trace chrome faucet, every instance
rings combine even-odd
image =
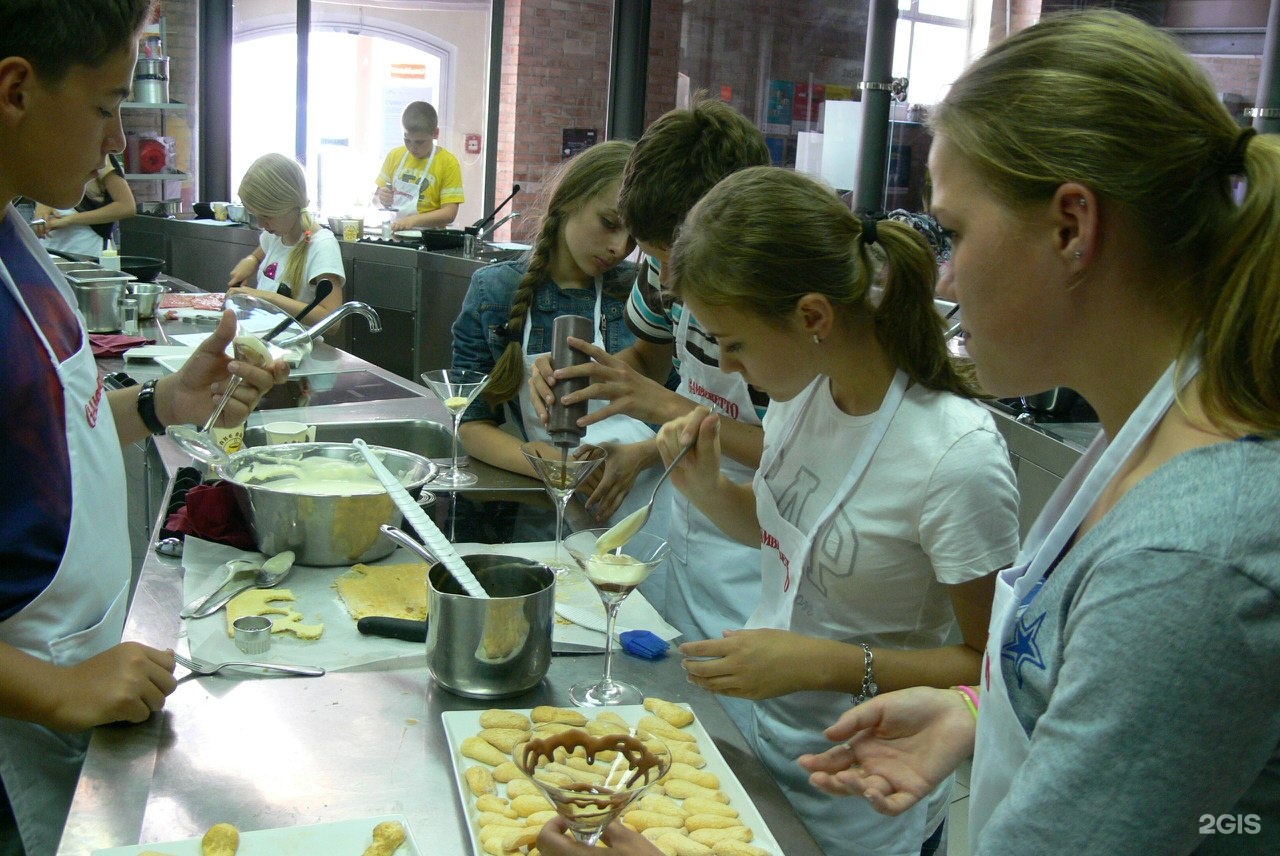
[[[371,332],[381,332],[380,318],[374,307],[359,301],[350,301],[343,304],[333,312],[304,332],[285,340],[273,343],[282,348],[313,342],[325,332],[348,316],[358,314],[366,318]]]
[[[493,234],[496,230],[509,221],[520,216],[520,212],[512,212],[494,223],[489,227],[476,235],[477,241],[483,241]]]

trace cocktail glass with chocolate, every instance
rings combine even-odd
[[[521,445],[521,451],[541,480],[555,505],[556,513],[556,537],[554,558],[549,563],[558,578],[569,569],[561,558],[561,545],[563,541],[563,521],[568,502],[573,493],[583,482],[606,458],[605,449],[589,444],[582,444],[566,455],[546,453],[546,444],[530,442]]]
[[[547,737],[534,739],[515,748],[515,759],[518,766],[545,794],[566,821],[573,836],[588,845],[595,845],[607,825],[629,805],[666,774],[671,764],[670,751],[662,741],[652,737],[642,738],[628,733],[613,733],[594,736],[585,730],[574,728]]]

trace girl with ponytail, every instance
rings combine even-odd
[[[245,173],[237,192],[247,211],[255,216],[262,231],[259,247],[232,269],[228,284],[228,295],[247,293],[273,304],[290,315],[300,312],[314,299],[316,284],[323,280],[332,281],[332,291],[301,321],[308,325],[318,323],[343,304],[342,287],[345,280],[340,248],[333,233],[318,225],[312,213],[307,210],[308,199],[305,175],[297,162],[281,154],[271,153],[258,158]]]
[[[453,368],[479,371],[491,375],[484,393],[462,417],[460,436],[470,454],[492,465],[531,476],[536,476],[520,451],[522,441],[548,441],[546,430],[528,400],[527,370],[536,356],[550,351],[553,323],[560,315],[575,314],[594,319],[598,344],[612,354],[632,344],[634,336],[625,321],[625,305],[637,268],[625,259],[635,247],[621,220],[617,205],[619,183],[633,144],[612,140],[591,147],[564,164],[547,182],[545,210],[531,250],[525,259],[491,265],[476,271],[453,329]],[[593,482],[587,507],[603,520],[618,514],[629,494],[638,502],[649,495],[634,485],[657,477],[657,470],[644,468],[649,457],[640,447],[640,441],[654,438],[653,430],[637,420],[618,415],[591,426],[586,440],[609,450],[601,478]],[[510,432],[502,427],[509,417],[519,432]],[[548,442],[547,454],[560,455]]]
[[[671,476],[677,487],[727,534],[761,547],[762,603],[741,631],[680,646],[686,662],[691,681],[714,692],[755,700],[748,737],[818,841],[830,853],[916,853],[941,820],[950,788],[940,788],[914,811],[890,820],[857,803],[833,811],[830,798],[814,789],[794,758],[821,746],[821,729],[848,707],[849,697],[869,698],[878,690],[977,682],[995,571],[1011,563],[1018,547],[1017,495],[1007,450],[989,412],[973,400],[975,386],[953,364],[944,343],[944,324],[933,305],[936,263],[922,236],[903,223],[858,219],[829,188],[799,173],[758,166],[730,175],[703,197],[686,220],[673,247],[670,287],[719,343],[722,371],[735,372],[770,395],[761,463],[751,484],[734,484],[720,473],[716,418],[704,408],[662,427],[658,443],[665,460],[695,438],[698,444]],[[877,301],[872,286],[883,280]]]

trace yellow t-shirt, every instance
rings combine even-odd
[[[386,157],[376,182],[378,187],[389,186],[396,179],[420,184],[421,188],[417,208],[418,214],[435,210],[448,203],[463,203],[464,197],[460,164],[455,155],[438,145],[428,174],[427,170],[428,158],[417,158],[409,155],[406,147],[400,146],[390,151]]]

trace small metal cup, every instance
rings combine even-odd
[[[233,622],[234,641],[238,649],[249,655],[259,655],[265,653],[269,650],[271,642],[272,621],[268,618],[254,615],[240,617]]]

